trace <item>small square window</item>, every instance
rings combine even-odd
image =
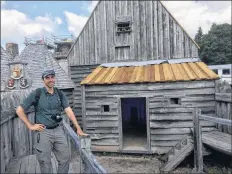
[[[230,69],[223,69],[222,74],[225,75],[229,75],[230,73]]]
[[[121,23],[117,23],[116,26],[116,32],[118,33],[127,32],[131,32],[131,26],[130,22],[119,22]]]
[[[218,74],[218,70],[216,69],[211,69],[217,74]]]
[[[102,105],[101,107],[101,111],[104,112],[110,112],[110,108],[109,105]]]
[[[170,104],[175,104],[180,105],[181,104],[180,99],[181,98],[170,98]]]

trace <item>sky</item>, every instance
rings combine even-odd
[[[5,43],[12,42],[19,44],[19,50],[21,51],[25,46],[23,43],[25,37],[37,37],[57,35],[71,35],[77,37],[79,34],[98,1],[1,1],[1,44],[5,49]],[[231,24],[231,1],[162,1],[164,5],[173,16],[193,39],[200,25],[201,26],[204,34],[207,33],[213,23],[219,24],[223,23],[227,23]]]

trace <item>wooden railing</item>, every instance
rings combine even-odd
[[[231,120],[232,118],[232,106],[231,108],[232,100],[232,91],[231,87],[228,83],[224,81],[219,80],[217,81],[216,82],[216,91],[215,95],[216,105],[216,116],[219,118]],[[217,124],[217,129],[222,132],[231,134],[232,136],[232,130],[231,126],[224,125],[220,124]]]
[[[204,115],[201,114],[201,110],[199,109],[195,109],[193,117],[194,135],[193,134],[194,140],[194,167],[197,173],[202,173],[203,171],[203,163],[202,146],[202,133],[201,129],[200,120],[198,119],[208,120],[206,121],[211,121],[218,124],[229,126],[231,127],[232,125],[232,121],[227,119],[218,118],[210,116]]]
[[[91,146],[91,141],[90,136],[84,136],[78,137],[78,136],[70,126],[64,121],[63,123],[64,127],[68,133],[72,138],[74,141],[76,147],[79,151],[81,160],[79,161],[81,162],[80,167],[80,173],[107,173],[105,169],[100,165],[92,153],[90,148]]]

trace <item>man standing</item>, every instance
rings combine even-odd
[[[24,99],[23,103],[18,106],[16,112],[19,117],[26,125],[30,130],[36,131],[35,136],[35,141],[36,153],[41,169],[42,173],[52,173],[51,156],[51,151],[53,151],[55,155],[58,162],[58,173],[68,173],[71,156],[66,137],[63,129],[61,113],[62,108],[73,123],[77,130],[77,135],[84,136],[88,135],[84,133],[80,127],[70,106],[64,93],[58,89],[54,88],[55,80],[55,74],[54,70],[45,70],[42,75],[42,79],[44,84],[44,88],[40,88],[39,100],[38,97],[38,92],[34,91],[30,93],[28,97]],[[25,113],[33,104],[35,107],[35,124],[30,123]]]

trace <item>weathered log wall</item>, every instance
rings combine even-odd
[[[70,68],[71,74],[71,78],[74,83],[75,83],[75,87],[73,93],[73,110],[78,121],[81,126],[82,126],[82,117],[81,119],[82,113],[82,107],[81,102],[82,104],[81,97],[81,89],[80,82],[95,69],[98,65],[87,65],[83,66],[71,66]]]
[[[136,61],[147,60],[166,59],[177,58],[198,57],[198,47],[196,44],[174,18],[167,10],[160,1],[100,1],[91,15],[89,19],[75,42],[68,55],[68,61],[70,66],[75,65],[102,64],[101,63],[121,61]],[[116,31],[117,23],[125,22],[129,21],[131,25],[131,32],[125,32],[117,33]]]
[[[232,89],[230,85],[225,81],[217,80],[216,83],[216,92],[215,96],[216,102],[216,113],[217,117],[221,118],[226,119],[232,120]],[[223,132],[227,133],[232,134],[232,130],[231,126],[224,125],[218,124],[217,123],[217,128],[222,132]]]
[[[33,145],[32,144],[33,139],[32,141],[31,131],[28,130],[24,124],[15,114],[15,108],[20,104],[24,97],[28,95],[30,91],[26,90],[27,91],[21,91],[7,92],[1,93],[1,173],[5,172],[6,166],[11,158],[30,154],[30,152],[32,152]],[[29,111],[28,115],[28,119],[32,121],[34,114]]]
[[[165,153],[186,135],[190,133],[193,125],[192,120],[192,108],[200,108],[203,113],[214,115],[215,113],[215,81],[191,81],[189,82],[165,83],[132,84],[112,85],[84,86],[84,99],[82,107],[85,108],[86,113],[83,110],[83,118],[86,123],[86,132],[92,135],[92,145],[105,146],[119,146],[119,113],[118,98],[123,97],[149,97],[150,132],[152,152],[159,153]],[[203,130],[209,130],[214,127],[214,123],[202,121]],[[101,105],[110,105],[110,112],[101,112]],[[176,104],[170,104],[170,98],[180,98],[180,105]]]

